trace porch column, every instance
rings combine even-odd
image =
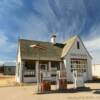
[[[38,81],[39,73],[39,61],[34,62],[36,63],[36,81]]]
[[[51,72],[51,61],[48,62],[49,72]]]
[[[20,81],[19,79],[20,83],[23,82],[24,74],[24,61],[21,61],[20,66],[20,75],[19,73]]]
[[[60,71],[62,71],[64,66],[63,65],[61,61],[60,63]]]
[[[51,67],[51,61],[49,61],[48,64],[50,75],[51,77],[51,70],[52,72]]]
[[[36,61],[36,74],[37,86],[37,92],[40,92],[40,70],[39,61]]]

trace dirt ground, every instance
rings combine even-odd
[[[15,76],[10,75],[12,76],[8,75],[0,75],[0,87],[3,86],[14,86],[16,82],[15,81]]]
[[[36,84],[26,84],[23,86],[16,85],[15,78],[14,76],[1,76],[0,74],[0,100],[100,100],[100,82],[88,83],[85,84],[85,86],[90,88],[89,90],[79,91],[74,91],[70,89],[74,87],[74,85],[72,84],[68,84],[68,90],[67,92],[63,92],[62,94],[62,92],[58,93],[58,92],[49,93],[45,94],[37,95],[36,92],[37,87]],[[56,89],[56,86],[54,85],[53,84],[52,89]],[[98,91],[99,89],[99,93]]]
[[[7,87],[1,87],[0,90],[0,100],[100,100],[100,92],[96,93],[94,93],[98,90],[100,90],[100,83],[87,83],[85,84],[88,88],[89,87],[92,89],[89,91],[79,91],[75,92],[59,93],[53,93],[43,94],[39,95],[35,94],[36,90],[36,85],[32,85],[32,84],[28,86],[23,86]],[[74,85],[68,84],[68,88],[74,87],[72,86]]]

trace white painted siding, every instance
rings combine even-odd
[[[73,73],[71,71],[71,63],[70,59],[73,58],[87,59],[87,63],[86,67],[87,69],[85,75],[84,73],[84,78],[85,82],[87,80],[92,80],[92,69],[91,60],[92,60],[90,55],[88,53],[86,49],[83,44],[79,38],[77,38],[73,45],[72,46],[72,47],[68,53],[64,58],[64,62],[63,60],[66,69],[67,75],[67,81],[69,81],[73,82]],[[20,46],[20,44],[18,50],[17,65],[16,70],[17,68],[16,73],[16,78],[17,82],[22,82],[23,71],[24,62],[22,61],[21,61]],[[36,82],[36,78],[32,77],[34,78],[30,77],[25,77],[24,79],[23,77],[23,81],[26,82]],[[38,72],[38,66],[39,62],[37,60],[36,65],[36,73],[39,73]],[[80,45],[80,49],[77,49],[77,41],[79,41]],[[20,74],[18,77],[18,66],[20,71],[19,74]],[[51,64],[49,61],[49,65],[51,71]],[[18,64],[18,63],[20,63],[19,67]],[[99,71],[98,73],[100,73]],[[39,74],[37,74],[35,74],[37,75]],[[54,80],[56,80],[55,78]],[[53,81],[53,78],[52,79]]]
[[[64,62],[67,74],[67,81],[73,81],[71,72],[69,71],[71,71],[70,64],[70,57],[67,55],[64,60]]]
[[[100,78],[100,64],[96,64],[92,65],[92,75],[96,77]]]
[[[87,64],[88,71],[87,72],[87,76],[88,80],[92,80],[92,66],[91,59],[88,59]]]
[[[72,46],[72,47],[69,52],[69,54],[80,54],[85,56],[85,54],[88,58],[89,57],[88,59],[90,59],[90,58],[88,53],[86,49],[80,39],[77,37],[77,38]],[[77,41],[79,41],[80,47],[80,49],[77,49]]]
[[[71,67],[70,60],[72,58],[78,58],[83,59],[87,59],[87,63],[86,67],[87,67],[86,73],[84,73],[84,79],[85,81],[90,80],[92,80],[92,69],[91,60],[92,60],[90,55],[88,53],[86,49],[83,44],[83,42],[82,44],[79,38],[77,38],[72,46],[70,50],[65,58],[67,60],[64,60],[64,63],[66,67],[67,73],[67,80],[69,81],[73,81],[73,72],[72,74],[71,69],[70,65]],[[80,49],[77,49],[77,41],[79,41],[80,47]]]
[[[36,80],[37,82],[36,77],[24,77],[23,80],[23,82],[36,82]]]
[[[18,52],[17,56],[16,67],[16,80],[17,82],[21,82],[20,77],[22,76],[20,75],[21,71],[20,73],[21,69],[20,71],[21,65],[21,58],[20,49],[20,45],[18,45],[18,50],[17,54]]]

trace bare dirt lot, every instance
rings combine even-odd
[[[0,75],[0,87],[3,86],[14,86],[16,82],[15,81],[15,76],[5,75]]]
[[[38,95],[34,92],[36,92],[36,84],[24,84],[24,86],[20,86],[15,84],[16,83],[15,81],[15,77],[13,76],[8,76],[0,75],[0,100],[100,100],[100,82],[88,83],[85,84],[86,87],[90,87],[90,90],[86,91],[88,90],[84,91],[71,91],[71,92],[69,91],[73,86],[73,84],[68,84],[68,90],[67,92],[61,93],[62,92],[58,93],[57,92],[55,93],[56,92],[51,93]],[[53,85],[52,88],[53,89],[57,87]],[[98,91],[99,89],[99,93]]]
[[[24,86],[8,87],[1,87],[0,90],[0,100],[100,100],[100,92],[94,93],[98,90],[100,90],[100,83],[86,83],[86,86],[91,88],[91,90],[89,91],[82,91],[74,92],[70,93],[72,92],[67,93],[69,92],[65,93],[55,93],[43,94],[39,95],[35,94],[36,89],[36,85],[32,85],[32,84],[28,86]],[[70,84],[69,85],[68,83],[68,88],[70,88],[74,86]]]

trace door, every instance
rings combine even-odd
[[[50,72],[48,72],[47,64],[40,64],[40,68],[41,76],[41,80],[51,80],[51,77]]]
[[[40,64],[40,70],[46,72],[47,72],[47,64]]]
[[[84,79],[83,74],[80,69],[75,70],[77,69],[73,70],[73,80],[75,88],[82,87],[84,87]]]

